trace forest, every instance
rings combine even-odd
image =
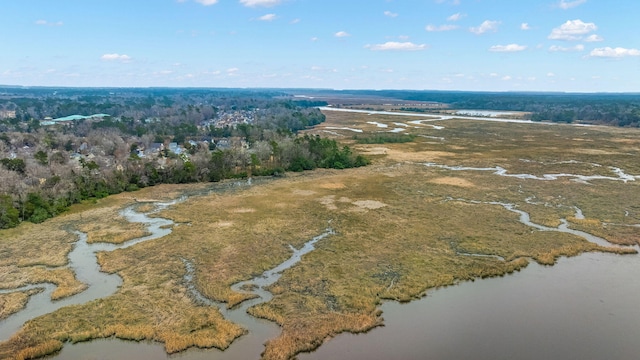
[[[303,171],[320,167],[340,169],[368,165],[368,160],[335,141],[317,136],[299,135],[299,131],[324,121],[324,115],[309,102],[296,102],[279,92],[246,90],[154,89],[60,89],[38,88],[34,90],[0,88],[0,110],[4,116],[0,123],[0,228],[16,227],[22,220],[38,223],[65,211],[71,204],[163,183],[184,183],[218,181],[231,178],[247,178],[253,176],[281,176],[287,171]],[[51,120],[78,114],[87,115],[98,114],[109,115],[56,122]]]
[[[367,90],[346,90],[342,91],[328,90],[312,92],[328,96],[364,96],[411,101],[422,101],[446,104],[449,109],[499,110],[506,111],[518,111],[530,113],[529,118],[534,121],[547,121],[567,123],[579,122],[584,123],[628,127],[640,127],[640,94],[626,93],[622,94],[614,93],[547,93],[525,92],[473,92],[451,91]],[[411,110],[425,111],[425,109],[418,109],[412,108]]]

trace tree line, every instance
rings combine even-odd
[[[620,94],[598,93],[589,94],[571,93],[502,92],[429,91],[389,90],[382,90],[378,91],[368,90],[355,91],[351,90],[338,91],[328,90],[318,90],[317,93],[336,96],[373,96],[378,98],[395,99],[411,101],[434,102],[448,105],[449,109],[495,110],[529,112],[529,119],[536,121],[546,121],[570,123],[578,121],[586,123],[627,127],[640,127],[640,94]],[[414,107],[411,111],[430,111]]]
[[[108,117],[102,120],[83,120],[67,125],[35,126],[28,120],[4,119],[0,136],[0,229],[13,227],[24,221],[38,223],[63,212],[72,204],[155,185],[218,181],[225,179],[258,176],[280,176],[289,171],[300,171],[322,168],[341,169],[367,165],[370,161],[333,140],[316,136],[298,135],[299,131],[324,121],[324,115],[317,109],[271,94],[251,94],[231,92],[212,95],[197,91],[193,94],[161,91],[161,95],[135,94],[126,99],[127,107],[140,109],[146,106],[158,106],[167,110],[150,119],[145,111],[135,114]],[[99,102],[111,95],[85,95],[72,93],[62,101]],[[228,114],[231,122],[220,125],[215,114]],[[216,110],[201,117],[206,105]],[[34,96],[30,99],[46,102],[46,98]],[[85,115],[98,108],[81,111]]]

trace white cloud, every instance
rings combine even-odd
[[[280,4],[282,0],[240,0],[240,3],[248,7],[260,7],[258,6],[269,7],[274,6]],[[209,0],[204,0],[207,1]]]
[[[37,25],[46,26],[63,26],[63,22],[61,21],[55,22],[51,22],[44,20],[38,20],[34,23]]]
[[[289,23],[291,24],[295,24],[300,23],[301,19],[297,18],[293,20]]]
[[[337,69],[333,68],[327,68],[315,65],[313,66],[311,66],[310,69],[311,70],[315,72],[333,73],[337,73],[338,71]]]
[[[457,21],[461,19],[467,15],[461,13],[457,13],[452,15],[447,18],[448,21]]]
[[[578,6],[586,2],[588,0],[578,0],[572,1],[560,0],[558,7],[565,10],[573,8]]]
[[[471,27],[470,30],[471,32],[476,34],[479,35],[489,32],[496,32],[498,27],[500,23],[499,21],[495,21],[485,20],[480,26],[476,27]]]
[[[271,13],[270,14],[266,14],[260,17],[259,16],[259,20],[264,21],[271,21],[275,20],[277,16],[275,14]]]
[[[597,30],[597,26],[593,23],[586,23],[579,19],[574,20],[570,20],[561,25],[560,27],[554,28],[548,38],[552,40],[559,40],[574,41],[583,39],[585,35],[592,32]]]
[[[228,76],[232,76],[236,75],[239,70],[239,68],[233,67],[235,68],[230,68],[226,70],[226,72]]]
[[[318,37],[312,37],[310,40],[313,42],[315,42],[319,40]]]
[[[527,23],[522,23],[520,27],[521,30],[526,31],[531,29],[530,25]]]
[[[394,18],[398,16],[398,14],[396,13],[394,13],[390,11],[385,11],[384,14],[385,16]]]
[[[383,44],[367,45],[365,47],[371,50],[376,51],[415,51],[427,49],[427,45],[423,44],[418,45],[411,42],[387,42]]]
[[[132,60],[132,59],[129,55],[113,53],[111,54],[105,54],[100,57],[104,61],[115,61],[128,62]]]
[[[201,4],[205,6],[208,6],[216,4],[219,1],[217,0],[195,0],[196,2]]]
[[[503,77],[500,79],[504,81],[508,81],[512,80],[512,77],[508,75]]]
[[[507,45],[495,45],[490,48],[489,51],[496,52],[518,52],[523,51],[527,49],[527,46],[515,44],[511,44]]]
[[[619,47],[614,48],[608,47],[602,48],[597,48],[591,51],[590,56],[592,57],[615,58],[620,58],[630,56],[640,56],[640,50],[636,49],[630,49]]]
[[[555,74],[552,72],[550,72],[545,76],[550,77],[555,77]]]
[[[605,40],[600,36],[596,34],[593,34],[584,39],[584,41],[589,42],[600,42]]]
[[[350,34],[345,31],[339,31],[334,34],[335,37],[339,37],[339,38],[351,36]]]
[[[549,48],[549,51],[554,52],[561,52],[580,51],[584,51],[585,47],[581,44],[571,47],[566,47],[558,46],[554,45]]]
[[[458,29],[458,26],[454,25],[443,25],[437,26],[429,24],[425,28],[426,31],[431,32],[441,32],[454,30]]]

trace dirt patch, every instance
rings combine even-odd
[[[256,209],[250,208],[235,208],[237,209],[233,209],[229,210],[229,212],[234,213],[252,213],[256,212]]]
[[[634,144],[638,143],[638,140],[634,139],[613,139],[615,140],[611,140],[616,143],[629,144]]]
[[[324,183],[319,185],[319,187],[323,189],[334,190],[338,190],[347,188],[346,187],[346,185],[342,183]]]
[[[475,184],[465,179],[457,177],[440,177],[442,178],[438,178],[428,181],[431,183],[442,185],[449,185],[468,188],[475,187]]]
[[[359,147],[356,149],[366,155],[386,155],[389,150],[388,148],[384,147]]]
[[[428,151],[410,152],[393,150],[389,150],[387,154],[390,159],[397,161],[408,161],[415,162],[426,161],[424,162],[438,160],[444,158],[448,158],[455,157],[457,154],[451,152],[437,151]]]
[[[337,210],[337,206],[335,204],[335,197],[334,195],[330,195],[319,199],[320,203],[324,205],[329,210]]]
[[[379,201],[371,200],[359,200],[361,201],[356,201],[351,204],[358,206],[360,208],[372,210],[381,208],[386,206],[388,205]]]
[[[293,191],[294,196],[295,195],[302,196],[310,196],[316,194],[316,192],[311,190],[303,190],[297,189]]]
[[[597,149],[574,149],[570,151],[578,154],[597,155],[620,155],[620,153]]]

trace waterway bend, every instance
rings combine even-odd
[[[238,306],[228,309],[224,303],[211,300],[198,291],[195,285],[195,267],[191,261],[182,259],[186,269],[184,280],[191,296],[197,303],[218,307],[224,318],[237,324],[248,330],[245,335],[236,340],[229,348],[222,352],[211,353],[213,359],[246,359],[257,358],[264,349],[264,343],[268,340],[277,336],[280,332],[280,327],[273,322],[253,317],[246,311],[251,307],[271,300],[274,296],[266,288],[274,283],[281,277],[283,272],[300,262],[303,256],[313,251],[317,242],[336,233],[329,227],[325,232],[309,240],[299,250],[291,246],[292,254],[288,259],[274,267],[249,280],[239,282],[230,286],[233,291],[256,296],[251,299],[243,302]]]
[[[144,213],[136,211],[136,205],[129,206],[119,213],[132,223],[139,223],[147,225],[148,235],[130,240],[121,244],[99,243],[87,244],[87,234],[76,230],[69,231],[78,238],[72,250],[68,255],[68,268],[73,271],[77,279],[87,286],[85,290],[75,295],[55,301],[51,301],[51,296],[57,285],[46,283],[32,284],[16,289],[2,291],[6,293],[24,291],[32,289],[42,288],[44,290],[31,296],[24,309],[11,315],[0,322],[0,340],[6,340],[15,333],[29,320],[55,311],[66,306],[83,304],[115,294],[122,284],[122,279],[119,275],[102,272],[97,260],[97,252],[107,252],[130,247],[139,243],[156,239],[166,236],[172,231],[170,227],[174,224],[172,220],[156,217],[148,217],[152,214],[186,199],[185,197],[174,201],[154,203],[155,207],[152,211]]]

